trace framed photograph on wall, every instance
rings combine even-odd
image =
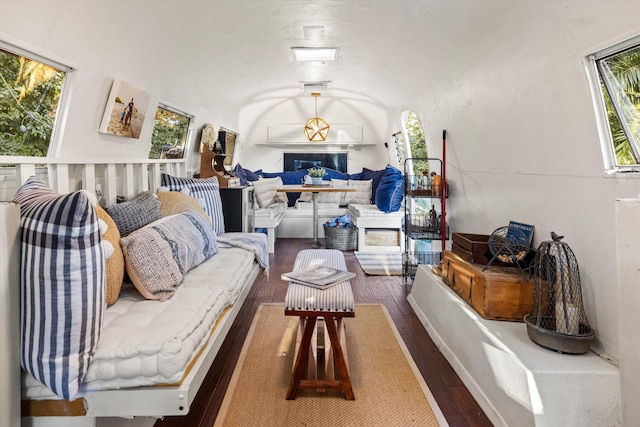
[[[147,112],[150,98],[150,94],[120,80],[114,80],[105,109],[99,132],[130,138],[139,139]]]

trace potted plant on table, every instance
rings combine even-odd
[[[323,177],[327,175],[327,173],[325,169],[321,167],[316,167],[308,169],[308,173],[312,180],[313,185],[322,185]]]

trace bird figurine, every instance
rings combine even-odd
[[[564,237],[559,235],[553,231],[552,230],[550,234],[553,241],[557,242],[561,241]]]

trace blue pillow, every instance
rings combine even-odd
[[[362,172],[361,172],[354,174],[350,174],[348,175],[348,179],[353,180],[362,180]]]
[[[247,169],[244,169],[246,175],[247,181],[257,181],[263,174],[262,170],[260,169],[253,172]]]
[[[244,168],[238,163],[234,168],[232,171],[233,175],[239,178],[240,182],[240,184],[245,186],[248,185],[247,173],[246,172]]]
[[[386,213],[396,212],[401,209],[404,189],[404,177],[401,171],[391,166],[387,166],[378,186],[375,192],[375,203],[379,210]]]
[[[383,176],[386,172],[386,169],[375,171],[370,170],[364,167],[361,176],[361,180],[367,180],[372,179],[372,203],[376,204],[376,196],[377,188]]]
[[[341,172],[330,168],[325,168],[325,169],[327,173],[323,178],[325,180],[337,179],[344,180],[348,180],[349,175],[346,173]]]
[[[263,178],[269,178],[280,177],[282,180],[284,185],[301,185],[302,179],[307,173],[306,169],[301,169],[296,171],[276,172],[271,173],[269,172],[263,172]]]

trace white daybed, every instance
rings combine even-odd
[[[58,397],[20,368],[20,243],[19,225],[20,209],[17,204],[3,202],[0,206],[0,226],[3,232],[2,253],[8,255],[1,264],[0,290],[5,299],[6,310],[0,310],[0,344],[9,356],[0,363],[3,370],[1,425],[46,426],[82,426],[121,425],[116,417],[133,418],[126,425],[152,425],[158,417],[187,414],[195,396],[260,270],[254,252],[236,247],[220,247],[217,254],[188,272],[170,300],[161,303],[145,300],[132,285],[124,285],[119,300],[106,309],[98,347],[77,398],[71,403]],[[184,173],[184,161],[173,160],[129,162],[107,161],[96,163],[6,157],[0,159],[0,164],[18,165],[11,169],[4,169],[0,185],[0,199],[9,200],[21,184],[31,175],[49,182],[51,189],[61,194],[83,188],[101,194],[107,205],[115,203],[116,195],[131,196],[160,186],[160,174],[166,172],[178,176]],[[45,169],[35,166],[49,161]],[[22,413],[32,415],[20,419],[22,399]],[[51,406],[39,405],[46,400]]]

